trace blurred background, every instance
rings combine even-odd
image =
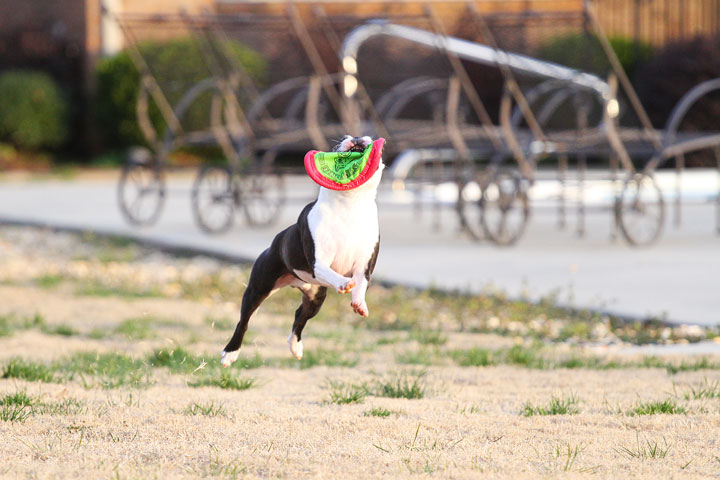
[[[316,186],[303,174],[302,155],[309,149],[329,150],[344,133],[387,137],[385,180],[378,196],[383,241],[376,276],[387,282],[475,293],[497,291],[536,303],[548,298],[560,305],[608,313],[633,320],[717,325],[720,212],[720,0],[548,0],[445,2],[289,2],[222,0],[152,1],[124,0],[0,0],[0,219],[7,224],[36,225],[125,236],[158,245],[248,262],[267,246],[276,232],[293,222],[302,207],[316,195]]]

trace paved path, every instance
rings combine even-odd
[[[586,238],[579,239],[573,232],[574,218],[570,217],[569,228],[564,232],[555,230],[555,217],[550,207],[537,210],[525,235],[516,247],[500,248],[486,243],[477,244],[457,234],[457,222],[451,210],[442,211],[440,231],[433,230],[430,212],[418,219],[407,204],[387,190],[380,197],[382,243],[376,276],[386,280],[421,286],[431,285],[479,291],[490,286],[498,288],[513,296],[526,295],[534,299],[554,292],[561,303],[581,307],[598,308],[633,316],[655,315],[676,322],[720,324],[720,238],[714,234],[714,209],[708,201],[684,208],[684,225],[679,231],[668,225],[660,242],[651,248],[635,250],[619,240],[610,241],[610,216],[608,211],[588,215]],[[0,218],[48,223],[57,226],[79,227],[135,236],[179,246],[203,247],[252,259],[265,248],[279,229],[293,222],[304,204],[314,195],[314,188],[308,178],[295,178],[290,181],[293,198],[274,227],[257,230],[246,228],[241,222],[228,234],[218,237],[206,237],[194,226],[190,211],[189,178],[174,178],[169,185],[172,191],[158,225],[145,229],[136,229],[124,224],[116,204],[114,178],[96,180],[12,182],[0,182]],[[701,184],[716,185],[717,179],[711,172],[695,179]],[[548,189],[538,186],[539,197]],[[695,199],[702,199],[704,194],[695,191]]]

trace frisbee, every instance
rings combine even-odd
[[[383,147],[385,142],[385,138],[378,138],[362,152],[323,152],[314,150],[308,151],[304,158],[305,169],[311,179],[321,186],[329,189],[341,191],[357,188],[369,180],[377,170],[381,160]]]

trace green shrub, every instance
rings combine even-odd
[[[603,79],[610,68],[610,64],[598,40],[594,35],[588,36],[583,33],[571,33],[552,38],[541,46],[536,53],[536,57],[566,66],[603,75]],[[629,38],[616,36],[608,39],[624,70],[632,78],[637,67],[648,60],[652,55],[652,46],[642,41],[638,43]]]
[[[119,148],[146,143],[137,123],[136,106],[139,91],[140,75],[126,50],[114,56],[103,60],[98,65],[96,73],[97,83],[95,111],[99,133],[105,147]],[[183,95],[196,83],[211,76],[202,51],[193,39],[180,38],[165,42],[141,42],[138,47],[171,105],[176,105]],[[231,42],[227,48],[253,79],[261,82],[265,72],[265,63],[258,53],[237,42]],[[206,93],[200,97],[180,120],[184,128],[191,130],[208,126],[211,95]],[[164,130],[164,120],[151,99],[149,116],[160,136]]]
[[[19,147],[28,149],[55,148],[63,144],[68,136],[68,106],[62,92],[53,79],[45,73],[19,70],[0,73],[0,140],[9,142]]]

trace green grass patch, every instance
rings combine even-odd
[[[130,339],[148,339],[151,335],[151,324],[150,319],[143,317],[138,317],[134,318],[129,318],[124,320],[115,328],[114,332],[125,336]]]
[[[195,416],[199,415],[211,417],[224,416],[226,415],[226,410],[223,404],[211,401],[203,403],[194,402],[190,404],[184,409],[183,413],[191,416]]]
[[[23,389],[11,394],[4,394],[0,399],[0,420],[4,421],[21,422],[34,415],[72,415],[79,414],[85,411],[85,407],[83,403],[76,399],[70,398],[57,402],[43,402],[39,397],[31,397]]]
[[[79,378],[86,388],[97,386],[107,389],[112,389],[126,386],[136,388],[148,387],[151,383],[151,373],[148,365],[142,361],[119,353],[106,353],[80,352],[56,363],[57,367],[67,375],[68,380]]]
[[[70,326],[65,324],[57,324],[59,325],[46,326],[42,328],[42,331],[47,334],[63,336],[71,336],[78,335],[79,332]]]
[[[640,403],[628,411],[627,414],[631,416],[646,415],[669,414],[687,414],[687,410],[683,407],[678,405],[673,399],[665,399],[667,400],[644,402]]]
[[[19,358],[12,358],[9,362],[3,369],[2,378],[11,378],[20,379],[33,382],[38,381],[47,383],[56,381],[57,375],[57,369],[48,366],[44,364],[26,360]]]
[[[244,378],[238,375],[234,375],[228,370],[223,369],[218,372],[213,370],[204,374],[199,376],[195,381],[189,383],[189,386],[197,388],[198,387],[209,386],[232,390],[247,390],[257,385],[257,379],[252,377]]]
[[[368,390],[366,386],[362,384],[347,383],[340,381],[329,381],[327,387],[330,391],[329,397],[325,402],[341,405],[356,403],[362,403],[368,394]]]
[[[52,289],[56,288],[59,284],[63,282],[64,278],[61,275],[47,274],[41,276],[34,279],[33,283],[37,286],[44,289]]]
[[[341,367],[353,367],[357,365],[358,359],[354,357],[350,357],[344,353],[337,350],[333,350],[319,348],[315,349],[305,350],[303,357],[299,362],[293,358],[285,358],[277,362],[279,366],[296,366],[302,369],[312,368],[318,366]]]
[[[363,412],[363,416],[369,417],[369,416],[385,418],[397,412],[381,407],[374,407],[369,410]]]
[[[164,297],[158,288],[144,289],[129,285],[107,285],[96,281],[80,283],[75,289],[74,294],[81,296],[106,297],[145,298],[156,297]]]
[[[234,328],[237,322],[227,317],[221,317],[205,316],[204,323],[208,326],[214,329],[223,330],[229,330]]]
[[[541,416],[554,415],[571,415],[580,413],[578,406],[579,400],[575,394],[572,394],[566,397],[560,397],[552,396],[549,404],[545,405],[534,405],[528,401],[526,403],[521,411],[521,415],[527,417],[539,415]]]
[[[394,355],[396,363],[402,364],[427,366],[441,364],[437,350],[426,348],[421,348],[419,349],[409,350],[398,352]]]
[[[426,385],[425,378],[426,372],[403,372],[397,373],[386,378],[377,380],[371,388],[370,392],[376,396],[392,398],[420,399],[424,397],[426,390]]]
[[[177,347],[173,349],[162,349],[156,350],[149,356],[148,361],[152,367],[167,367],[173,373],[190,373],[198,368],[204,361],[198,356],[191,354],[181,347]]]
[[[449,353],[454,362],[460,366],[466,367],[473,366],[487,366],[495,364],[492,352],[488,349],[474,347],[464,350],[459,349],[451,350]]]
[[[446,344],[448,340],[448,335],[440,331],[434,330],[417,329],[410,332],[408,336],[410,340],[414,340],[423,345],[428,345],[441,346]]]

